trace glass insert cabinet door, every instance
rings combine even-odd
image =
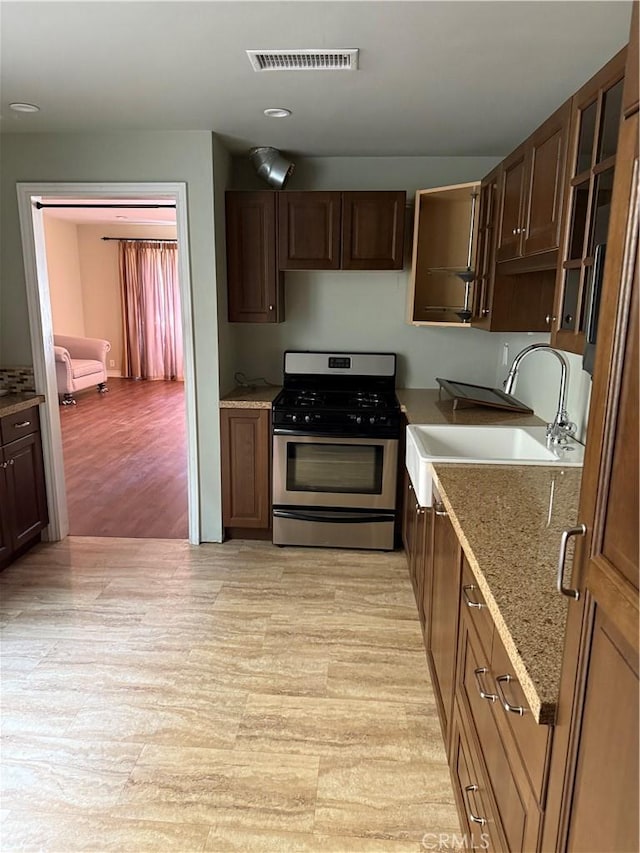
[[[599,277],[602,271],[607,238],[618,134],[620,125],[626,49],[615,57],[574,97],[569,154],[569,182],[567,198],[569,213],[564,237],[562,262],[559,266],[554,328],[552,344],[558,348],[580,354],[584,352],[587,330],[596,328],[599,305]]]

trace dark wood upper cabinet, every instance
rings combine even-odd
[[[597,304],[590,299],[593,294],[597,294],[602,267],[599,260],[604,257],[603,248],[606,244],[616,159],[616,152],[622,107],[626,52],[625,47],[575,94],[571,103],[571,121],[567,175],[564,188],[565,208],[553,311],[552,346],[581,355],[585,348],[587,327],[597,311]]]
[[[551,116],[528,140],[528,167],[526,201],[524,212],[524,230],[522,234],[522,254],[526,256],[549,250],[557,249],[559,245],[566,157],[566,151],[570,114],[570,100]]]
[[[283,191],[278,194],[278,235],[279,268],[283,270],[370,270],[401,269],[403,265],[404,235],[404,210],[406,195],[405,191],[388,191],[336,192],[307,191],[295,192]]]
[[[390,269],[401,269],[403,265],[404,242],[405,192],[401,191],[381,192],[342,192],[342,269],[351,270]]]
[[[570,102],[566,102],[551,116],[517,149],[503,163],[500,197],[500,220],[497,256],[499,262],[555,250],[559,246],[567,139],[570,111]],[[555,256],[548,259],[549,266],[555,266]]]
[[[340,192],[287,192],[278,193],[278,241],[279,269],[284,270],[336,270],[340,268],[342,197]]]
[[[282,276],[277,267],[276,244],[277,225],[276,192],[272,191],[252,192],[226,192],[226,228],[228,296],[228,318],[230,322],[267,323],[281,322],[284,318]]]
[[[503,164],[500,188],[500,219],[499,234],[497,250],[497,261],[514,258],[520,254],[522,213],[525,181],[525,151],[523,145],[506,159]]]

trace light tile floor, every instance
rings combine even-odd
[[[0,805],[0,850],[5,851],[132,851],[202,851],[267,853],[417,853],[426,849],[423,839],[460,830],[404,554],[273,547],[265,543],[235,542],[194,547],[180,541],[69,538],[60,544],[40,546],[0,575],[2,740],[2,791]]]

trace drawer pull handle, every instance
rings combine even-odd
[[[477,602],[471,599],[468,594],[468,591],[474,590],[477,588],[473,585],[467,585],[463,587],[463,594],[465,599],[466,605],[470,608],[475,608],[480,609],[486,606],[483,602]]]
[[[474,670],[474,673],[477,683],[479,694],[481,698],[494,702],[499,698],[497,694],[489,693],[485,691],[481,681],[480,676],[488,672],[488,667],[479,667]]]
[[[25,428],[31,425],[31,421],[28,420],[17,423],[13,423],[15,424],[13,425],[15,429]]]
[[[434,507],[434,512],[436,516],[446,517],[448,514],[444,506],[443,502],[437,502]]]
[[[488,822],[485,818],[478,816],[471,810],[469,793],[478,791],[478,786],[474,784],[465,786],[464,790],[466,795],[467,805],[467,809],[469,820],[480,825],[484,825]]]
[[[568,597],[578,600],[580,596],[579,590],[564,587],[564,576],[568,542],[571,537],[578,536],[585,536],[587,529],[585,525],[583,523],[562,532],[558,563],[557,582],[557,588],[560,593]]]
[[[508,683],[517,680],[508,674],[507,674],[496,677],[497,689],[500,695],[500,700],[505,710],[511,713],[517,714],[521,716],[525,714],[526,708],[522,706],[511,705],[506,698],[501,685],[504,683]]]

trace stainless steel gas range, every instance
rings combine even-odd
[[[394,547],[397,466],[400,429],[400,409],[395,393],[396,357],[394,353],[363,353],[286,351],[284,358],[283,390],[273,402],[273,542],[279,545],[301,545],[390,550]]]

